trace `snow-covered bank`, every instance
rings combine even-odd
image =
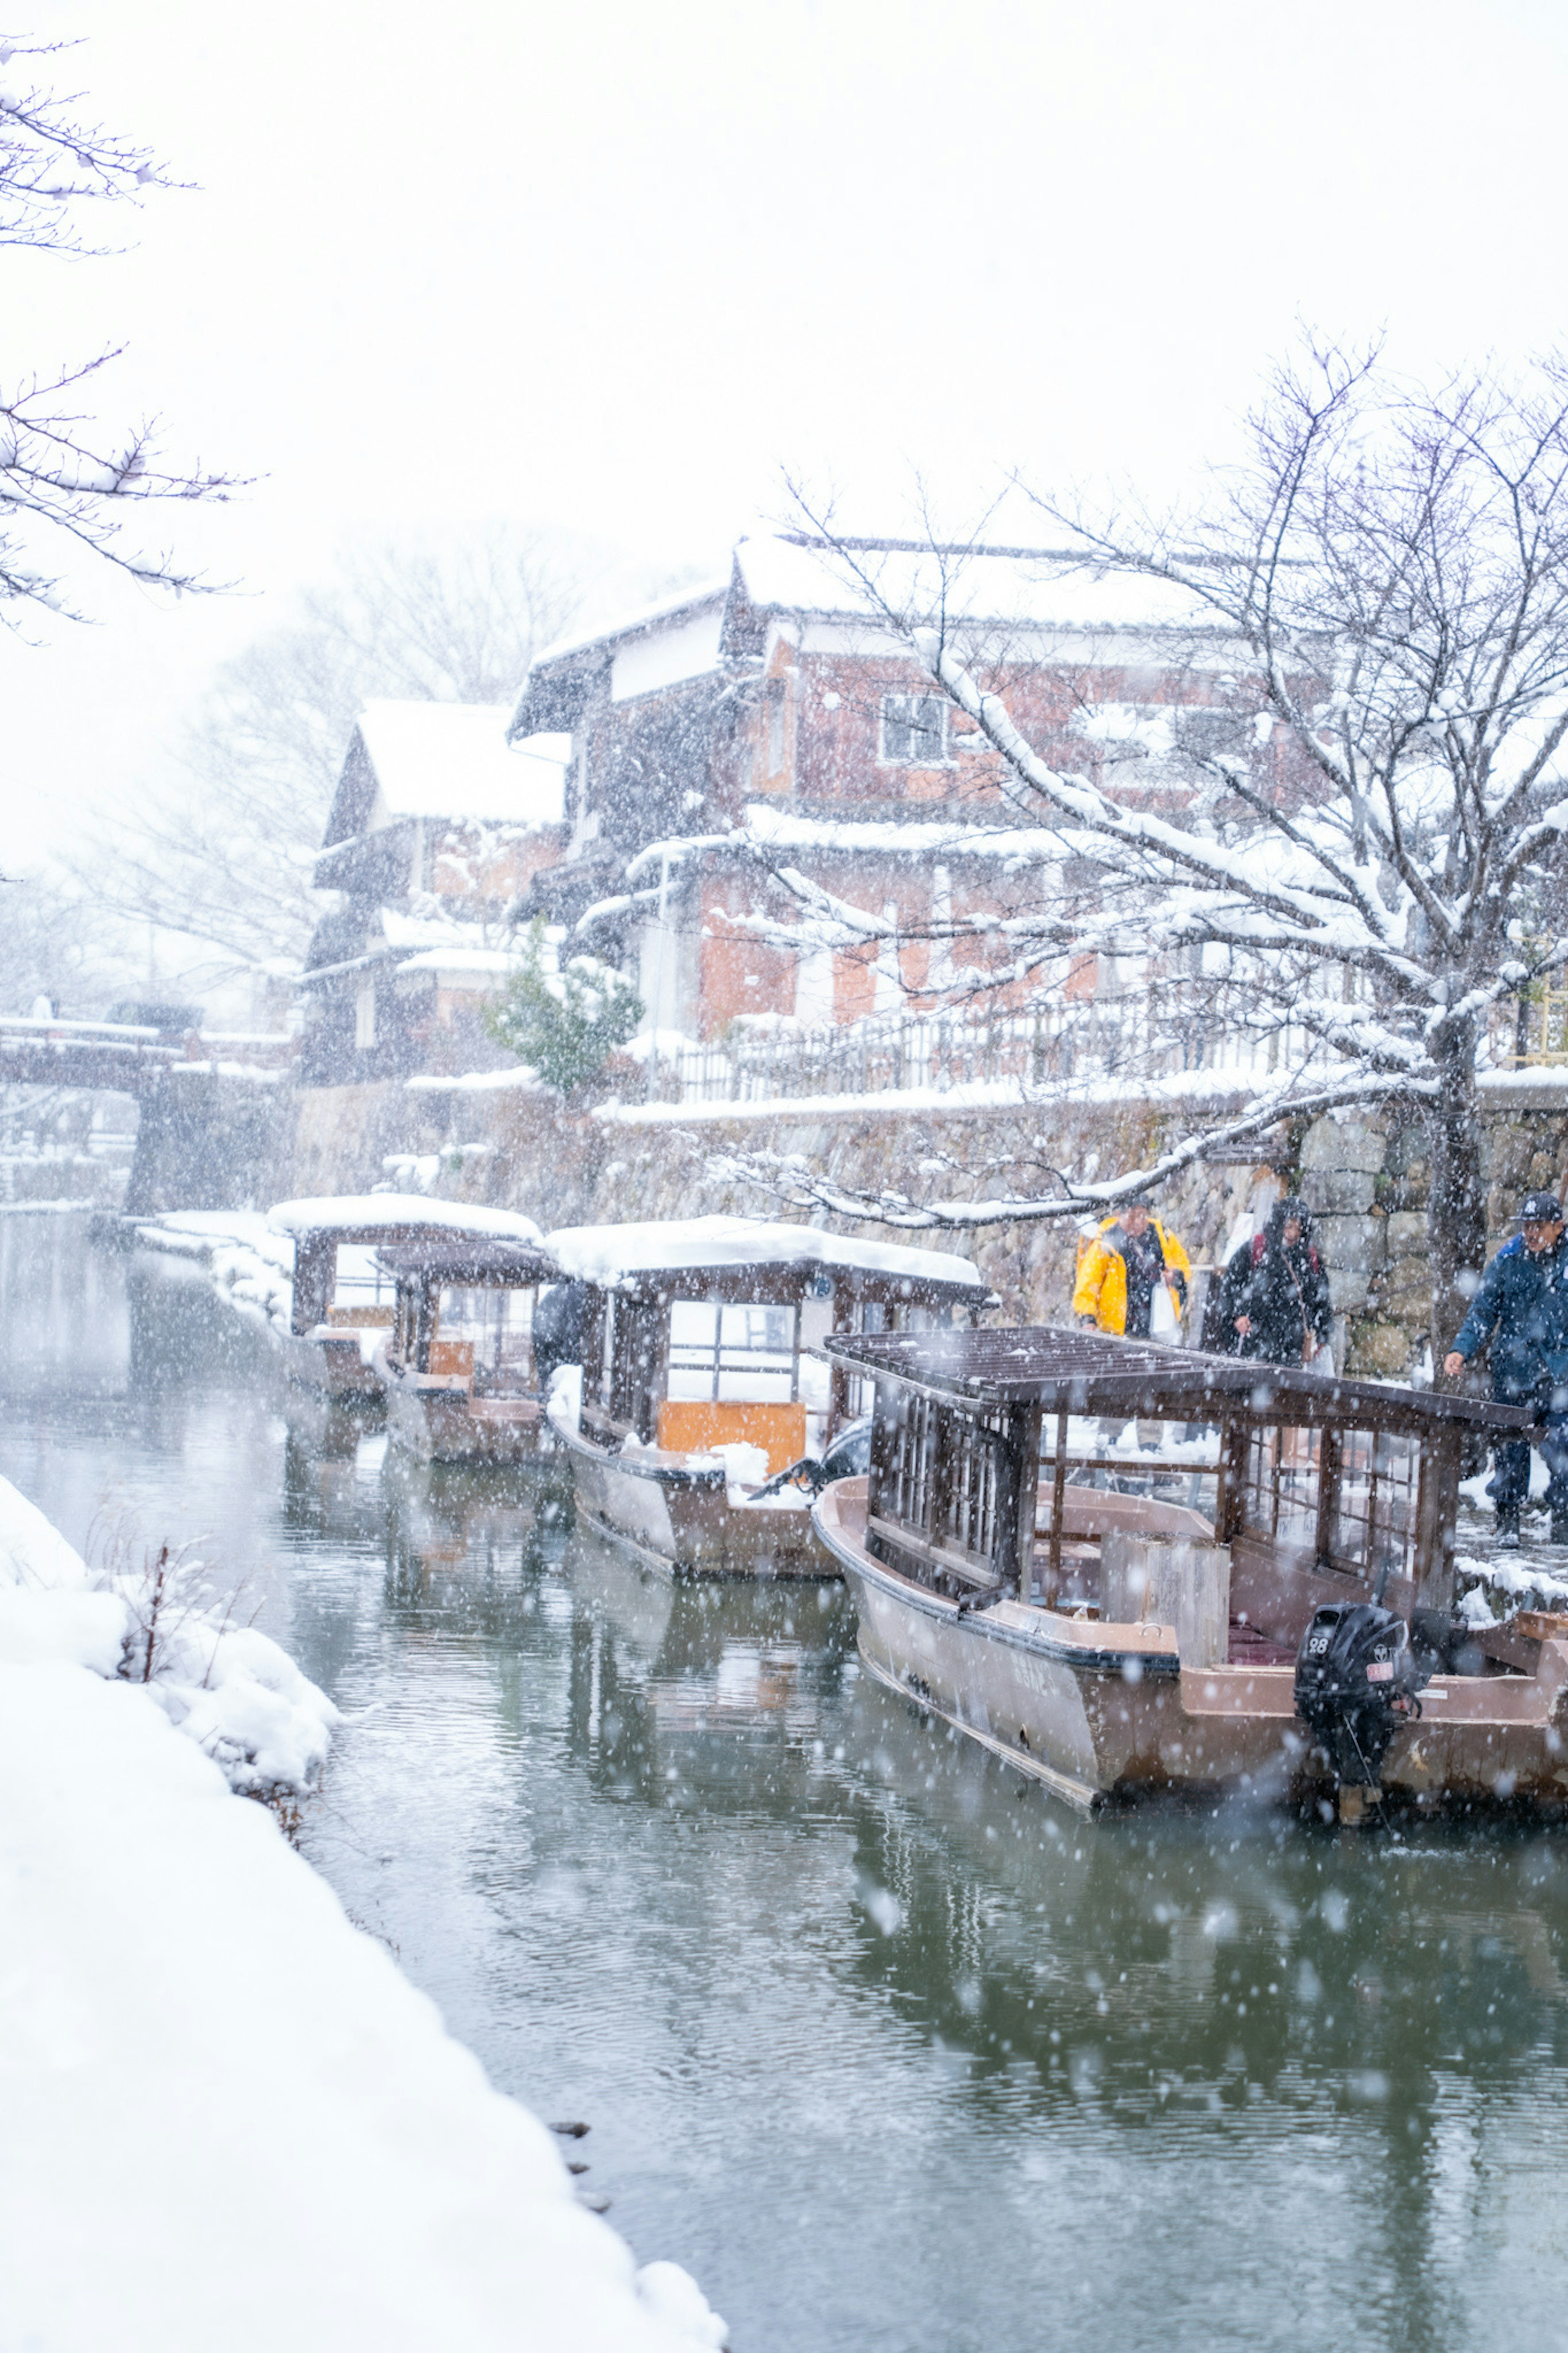
[[[0,1482],[0,2345],[46,2353],[149,2353],[206,2343],[258,2353],[302,2340],[329,2353],[573,2348],[573,2353],[690,2353],[721,2343],[722,2330],[688,2276],[670,2264],[637,2265],[618,2236],[578,2202],[552,2133],[500,2093],[379,1946],[350,1925],[331,1891],[288,1845],[268,1811],[237,1799],[201,1742],[176,1731],[153,1686],[116,1679],[130,1613],[123,1595],[100,1588],[43,1516]]]
[[[141,1687],[164,1717],[219,1767],[231,1787],[248,1795],[298,1796],[309,1788],[321,1771],[339,1714],[272,1639],[242,1622],[205,1586],[198,1563],[121,1543],[110,1565],[94,1572],[27,1498],[0,1478],[0,1662],[68,1663]]]
[[[138,1247],[197,1262],[206,1270],[215,1291],[242,1314],[280,1335],[288,1333],[290,1324],[294,1244],[292,1239],[269,1228],[266,1212],[233,1211],[163,1213],[133,1220]]]

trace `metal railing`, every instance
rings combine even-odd
[[[1005,1081],[1037,1088],[1054,1082],[1145,1078],[1210,1070],[1253,1081],[1307,1060],[1311,1041],[1298,1027],[1266,1027],[1256,993],[1235,982],[1168,981],[1126,995],[1040,1000],[1021,1008],[876,1016],[826,1029],[740,1027],[708,1043],[687,1041],[647,1060],[648,1096],[685,1104],[917,1092],[944,1094],[958,1087]]]

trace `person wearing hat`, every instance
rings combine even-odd
[[[1232,1254],[1222,1279],[1215,1335],[1223,1352],[1284,1365],[1310,1365],[1331,1338],[1331,1311],[1327,1275],[1316,1246],[1311,1212],[1301,1199],[1287,1197],[1275,1204],[1264,1230]]]
[[[1152,1214],[1149,1198],[1139,1196],[1102,1221],[1096,1234],[1080,1250],[1071,1305],[1079,1323],[1127,1337],[1149,1338],[1154,1294],[1161,1285],[1169,1290],[1177,1317],[1185,1304],[1192,1271],[1185,1248]]]
[[[1520,1213],[1521,1231],[1503,1245],[1488,1266],[1471,1307],[1444,1361],[1443,1373],[1454,1378],[1489,1341],[1492,1397],[1496,1401],[1534,1409],[1542,1430],[1538,1441],[1548,1470],[1552,1543],[1568,1544],[1568,1258],[1562,1203],[1554,1194],[1542,1191],[1527,1195]],[[1522,1439],[1506,1441],[1494,1449],[1494,1474],[1488,1490],[1495,1504],[1498,1541],[1507,1549],[1519,1547],[1521,1512],[1529,1490],[1531,1442]]]

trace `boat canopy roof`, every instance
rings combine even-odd
[[[1047,1413],[1142,1415],[1152,1419],[1245,1420],[1305,1426],[1342,1425],[1420,1434],[1440,1425],[1512,1433],[1530,1428],[1534,1417],[1524,1410],[1468,1397],[1310,1373],[1306,1368],[1132,1342],[1089,1331],[1048,1325],[980,1329],[944,1329],[861,1337],[834,1333],[824,1345],[828,1358],[848,1370],[976,1405],[1038,1407]]]
[[[270,1210],[268,1222],[272,1229],[297,1240],[366,1244],[442,1240],[452,1237],[500,1239],[538,1247],[543,1242],[541,1230],[533,1221],[517,1212],[398,1193],[373,1193],[361,1196],[306,1198],[279,1203]]]
[[[687,1293],[695,1286],[711,1295],[741,1299],[796,1297],[824,1274],[858,1297],[983,1306],[990,1301],[989,1286],[971,1262],[952,1254],[827,1233],[808,1226],[716,1215],[691,1219],[559,1229],[547,1242],[564,1276],[597,1286],[641,1293]]]
[[[560,1269],[543,1248],[503,1239],[458,1239],[391,1244],[376,1251],[377,1261],[399,1284],[421,1282],[433,1286],[451,1285],[467,1288],[521,1287],[560,1280]]]

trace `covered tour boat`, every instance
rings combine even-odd
[[[835,1236],[803,1226],[714,1216],[685,1221],[559,1229],[547,1245],[573,1288],[575,1328],[571,1359],[584,1367],[580,1401],[558,1398],[551,1417],[573,1460],[580,1515],[661,1570],[713,1577],[833,1577],[837,1564],[812,1533],[809,1479],[787,1475],[821,1459],[870,1395],[857,1371],[828,1366],[820,1351],[829,1334],[925,1329],[972,1317],[994,1302],[977,1270],[958,1256]]]
[[[384,1246],[489,1237],[539,1243],[539,1229],[531,1221],[510,1212],[394,1193],[299,1198],[278,1204],[268,1213],[268,1225],[293,1240],[291,1315],[285,1348],[290,1377],[336,1401],[381,1398],[384,1391],[384,1375],[374,1360],[377,1344],[391,1332],[395,1312],[392,1279],[374,1255]]]
[[[391,1438],[425,1461],[484,1463],[523,1461],[552,1448],[534,1354],[533,1314],[540,1288],[556,1281],[558,1270],[534,1231],[532,1240],[489,1235],[390,1244],[378,1252],[378,1262],[394,1283],[395,1307],[391,1329],[377,1346],[375,1363],[384,1385]]]
[[[1416,1798],[1568,1799],[1568,1618],[1474,1626],[1457,1613],[1454,1536],[1463,1445],[1521,1434],[1530,1418],[1502,1406],[1049,1327],[830,1338],[826,1353],[842,1375],[876,1384],[868,1474],[828,1485],[815,1507],[816,1528],[847,1576],[858,1613],[860,1654],[873,1675],[1082,1807],[1160,1790],[1333,1797],[1349,1819],[1388,1792]],[[1172,1449],[1140,1478],[1084,1472],[1083,1417],[1179,1425]],[[1198,1429],[1210,1432],[1207,1467],[1183,1467]]]

